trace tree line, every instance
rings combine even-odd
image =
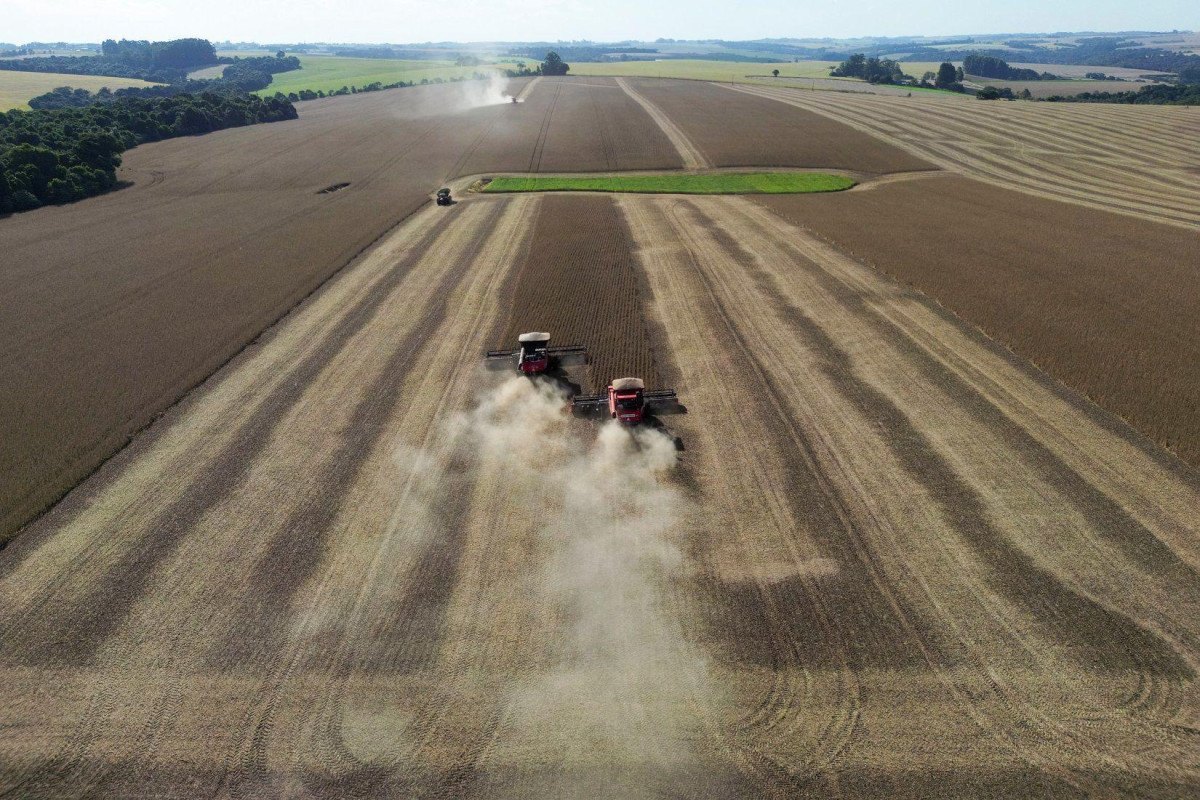
[[[568,72],[570,67],[557,52],[552,50],[546,53],[545,60],[531,70],[524,62],[518,62],[515,69],[504,70],[507,77],[546,76],[565,76]]]
[[[201,39],[183,39],[160,42],[109,39],[103,42],[100,56],[50,56],[5,60],[0,60],[0,70],[90,75],[138,79],[177,87],[171,94],[185,93],[222,88],[210,80],[203,86],[187,77],[189,70],[217,63],[228,64],[222,78],[213,80],[224,81],[243,91],[255,91],[270,85],[273,74],[302,68],[299,59],[280,51],[275,56],[219,58],[211,42]]]
[[[1153,84],[1142,87],[1136,91],[1114,92],[1086,92],[1071,96],[1052,96],[1043,99],[1048,102],[1064,102],[1175,105],[1200,105],[1200,83],[1182,83],[1178,84]]]
[[[108,191],[116,185],[116,169],[121,163],[121,152],[142,143],[253,124],[295,119],[298,113],[289,101],[277,97],[265,99],[245,94],[206,92],[196,95],[187,94],[158,98],[125,97],[109,102],[94,102],[83,107],[0,112],[0,213],[27,211],[45,205],[71,202]]]
[[[1056,80],[1060,77],[1047,72],[1040,73],[1035,70],[1011,67],[1004,59],[979,53],[973,53],[966,56],[963,60],[963,70],[968,75],[1018,81],[1047,80]]]

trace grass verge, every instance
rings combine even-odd
[[[855,186],[855,181],[845,176],[821,173],[764,173],[732,173],[603,176],[596,177],[572,176],[500,177],[488,183],[483,191],[492,192],[578,191],[644,193],[708,194],[791,194],[840,191]]]

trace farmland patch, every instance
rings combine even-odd
[[[533,192],[576,191],[685,194],[779,194],[812,193],[842,191],[855,185],[855,180],[844,176],[821,173],[793,172],[727,172],[723,173],[696,173],[652,175],[498,177],[487,183],[484,190],[488,192]]]

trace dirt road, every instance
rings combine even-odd
[[[560,217],[608,201],[619,212],[594,234],[636,254],[641,303],[659,374],[679,390],[691,413],[667,421],[687,446],[681,454],[654,431],[637,435],[569,420],[553,390],[479,371],[478,354],[510,325],[508,300],[547,276],[534,245],[543,197],[483,195],[415,215],[176,407],[0,554],[0,795],[22,796],[764,796],[1193,796],[1200,785],[1200,706],[1194,684],[1200,644],[1200,548],[1195,535],[1200,483],[1186,468],[920,299],[747,199],[555,198]]]

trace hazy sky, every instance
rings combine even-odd
[[[85,0],[0,0],[0,41],[97,41],[107,38],[163,39],[196,36],[214,40],[384,42],[593,39],[600,40],[679,38],[846,37],[1132,29],[1159,30],[1200,28],[1200,0],[995,0],[985,3],[807,0],[401,0]]]

